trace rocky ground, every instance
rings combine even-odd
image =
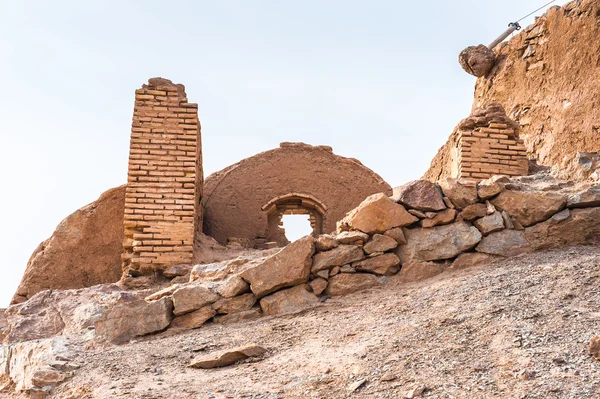
[[[395,276],[383,287],[325,301],[318,307],[300,314],[281,317],[267,317],[254,321],[225,326],[212,324],[175,336],[155,335],[125,345],[82,351],[78,359],[81,366],[74,377],[55,389],[55,398],[359,398],[595,398],[600,397],[600,362],[589,355],[589,341],[600,332],[600,246],[581,246],[535,253],[502,260],[479,268],[447,273],[419,283],[403,284]],[[230,366],[208,370],[189,368],[189,362],[196,356],[251,343],[267,348],[267,355]],[[4,398],[17,398],[8,393],[0,394]]]

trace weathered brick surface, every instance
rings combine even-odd
[[[522,140],[515,136],[515,130],[504,124],[490,123],[488,127],[480,127],[473,130],[460,131],[458,145],[458,175],[462,178],[485,179],[495,175],[521,176],[528,174],[528,161],[525,147]]]
[[[125,236],[122,259],[124,272],[132,275],[145,274],[180,263],[189,263],[193,255],[193,243],[196,226],[202,224],[202,211],[199,205],[202,195],[203,179],[200,126],[197,111],[197,104],[188,103],[183,85],[177,85],[165,79],[155,78],[135,92],[135,103],[132,127],[124,217]]]

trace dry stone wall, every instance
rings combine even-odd
[[[123,246],[123,272],[132,275],[146,274],[175,264],[192,262],[194,237],[197,224],[201,224],[202,213],[199,205],[203,180],[200,127],[197,111],[197,104],[188,103],[183,85],[177,85],[166,79],[154,78],[135,93],[135,104],[131,137],[128,180],[126,192],[124,221],[125,235]]]

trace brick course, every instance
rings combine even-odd
[[[127,186],[126,191],[124,224],[125,234],[122,257],[124,273],[132,275],[148,274],[179,263],[190,263],[193,256],[194,235],[197,227],[202,225],[202,210],[200,205],[202,194],[203,178],[200,123],[198,119],[197,104],[188,103],[183,85],[177,85],[166,79],[154,78],[135,93],[135,102],[131,136]]]

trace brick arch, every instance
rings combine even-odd
[[[243,160],[206,178],[203,196],[204,217],[203,232],[225,245],[229,238],[239,238],[254,242],[268,240],[269,230],[268,214],[261,208],[276,198],[292,194],[301,194],[307,198],[314,198],[327,207],[323,213],[323,232],[334,232],[336,222],[368,196],[372,194],[382,192],[391,195],[391,187],[378,175],[355,159],[347,158],[334,154],[330,147],[322,146],[313,146],[301,143],[282,143],[279,148],[264,152]]]
[[[267,240],[271,242],[277,242],[279,246],[286,246],[289,242],[282,227],[283,223],[282,219],[284,215],[308,215],[314,237],[323,233],[323,228],[324,216],[327,210],[327,206],[321,201],[309,194],[297,193],[289,193],[284,195],[278,196],[272,199],[261,208],[267,215]]]

